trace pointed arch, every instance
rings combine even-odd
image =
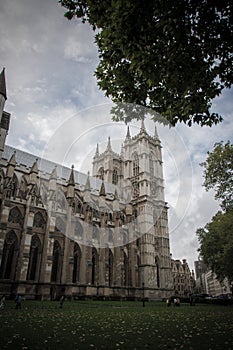
[[[135,152],[133,155],[133,176],[135,177],[139,175],[139,157],[137,153]]]
[[[127,256],[126,251],[123,251],[123,265],[122,278],[123,286],[129,286],[129,263],[128,254]]]
[[[61,270],[62,261],[61,250],[61,246],[57,239],[54,242],[52,260],[52,265],[51,278],[51,282],[60,282]]]
[[[154,170],[154,156],[152,152],[150,152],[149,157],[149,169],[150,177],[153,178],[155,173]]]
[[[30,251],[29,256],[29,261],[27,275],[27,280],[36,280],[38,279],[39,267],[41,259],[41,242],[38,236],[37,235],[33,235],[31,241]]]
[[[73,257],[74,260],[73,265],[73,270],[72,279],[72,283],[75,283],[80,282],[80,275],[81,257],[81,251],[80,246],[76,243],[74,244]]]
[[[63,233],[65,236],[66,230],[66,224],[64,218],[60,215],[59,214],[56,218],[56,230],[59,232]]]
[[[62,188],[60,187],[59,186],[57,193],[57,208],[59,209],[66,210],[67,206],[67,202],[65,194]]]
[[[41,228],[43,231],[45,228],[45,226],[46,222],[44,218],[44,217],[40,211],[39,211],[35,213],[34,217],[33,226],[37,228]]]
[[[98,172],[98,177],[102,180],[104,181],[104,169],[105,168],[101,167]]]
[[[111,249],[109,249],[108,254],[108,282],[109,286],[112,286],[113,285],[114,277],[114,273],[113,269],[114,263],[114,257],[112,252]]]
[[[118,172],[116,168],[114,168],[112,175],[112,183],[115,185],[117,185],[118,181]]]
[[[23,175],[20,182],[19,191],[19,197],[22,199],[26,199],[27,189],[27,181],[25,175]]]
[[[22,214],[20,210],[17,206],[16,206],[12,208],[9,213],[8,221],[11,223],[15,224],[19,224],[21,227],[23,223],[23,218]]]
[[[16,267],[17,260],[18,244],[18,240],[17,236],[13,230],[12,230],[7,233],[4,241],[3,252],[1,263],[0,272],[0,278],[5,279],[14,279],[14,275]]]

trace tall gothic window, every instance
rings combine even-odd
[[[59,282],[60,271],[61,265],[61,247],[58,241],[56,240],[54,243],[53,251],[52,262],[53,260],[52,264],[51,281],[54,282]]]
[[[117,185],[118,181],[118,174],[117,169],[114,169],[112,175],[112,183],[116,185]]]
[[[153,157],[151,153],[149,155],[149,169],[151,179],[153,176],[154,178],[154,166]]]
[[[27,276],[27,280],[36,280],[37,278],[39,268],[41,249],[41,244],[40,240],[37,235],[34,235],[32,238],[31,242],[29,260]]]
[[[3,170],[1,168],[0,173],[0,192],[2,192],[3,188],[4,174]]]
[[[157,258],[155,258],[155,264],[156,270],[157,282],[157,286],[159,289],[160,285],[160,278],[159,267],[159,263]]]
[[[109,286],[113,285],[113,266],[114,258],[111,250],[109,249],[108,269],[109,281],[108,279],[109,285]]]
[[[57,216],[56,221],[56,230],[64,234],[66,233],[66,226],[65,221],[64,221],[62,216]]]
[[[138,176],[139,174],[139,158],[137,153],[136,152],[133,156],[133,176]]]
[[[3,252],[1,263],[0,272],[0,278],[5,279],[13,279],[14,277],[13,275],[15,270],[16,264],[17,255],[18,241],[17,237],[14,231],[9,231],[6,235],[4,243]]]
[[[102,166],[99,170],[99,178],[104,181],[104,169]]]
[[[93,248],[92,251],[92,265],[91,278],[91,282],[92,284],[96,284],[98,281],[98,277],[97,279],[98,273],[98,256],[97,252],[95,248]]]
[[[128,286],[129,284],[129,264],[128,257],[124,251],[123,254],[123,259],[124,263],[123,265],[123,269],[122,273],[123,273],[122,277],[123,283],[124,286]]]
[[[74,256],[73,271],[72,282],[75,283],[79,282],[80,280],[80,272],[81,254],[81,250],[78,244],[76,243],[75,242],[74,247],[73,258]]]
[[[23,222],[23,218],[21,213],[18,207],[13,207],[10,211],[8,221],[15,224],[20,224],[21,226]]]
[[[45,221],[41,213],[40,212],[36,212],[38,213],[35,213],[33,225],[35,227],[40,228],[44,230],[45,226]]]

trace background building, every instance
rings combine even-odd
[[[172,274],[173,278],[174,294],[180,297],[189,297],[193,292],[194,275],[190,271],[187,261],[184,258],[182,261],[178,260],[173,260],[172,258]]]

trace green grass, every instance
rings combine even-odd
[[[0,312],[0,349],[66,349],[174,349],[199,349],[225,349],[233,349],[233,306],[197,305],[191,307],[187,304],[183,304],[179,307],[167,307],[164,303],[150,302],[143,308],[141,302],[107,302],[81,301],[73,302],[65,301],[63,308],[59,310],[59,302],[51,302],[23,301],[22,310],[15,310],[13,301],[7,301],[5,310]]]

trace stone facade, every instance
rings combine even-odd
[[[4,71],[0,75],[1,123],[1,133],[0,214],[0,294],[14,295],[20,293],[31,299],[53,299],[63,295],[72,298],[83,298],[140,299],[143,293],[147,299],[159,299],[169,297],[173,291],[167,212],[167,205],[164,199],[164,192],[161,145],[156,131],[152,137],[148,134],[143,121],[139,133],[131,138],[129,127],[123,144],[121,154],[116,153],[112,150],[110,138],[105,152],[100,153],[98,145],[93,160],[93,176],[84,174],[30,154],[4,144],[9,126],[10,115],[3,110],[6,97],[4,86]]]

